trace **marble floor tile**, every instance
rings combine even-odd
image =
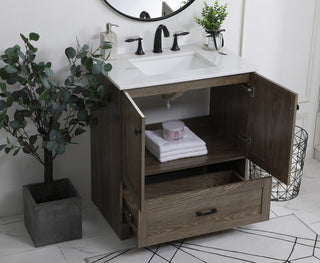
[[[21,222],[18,222],[7,224],[0,225],[0,257],[2,256],[13,255],[35,249],[34,245],[24,225],[23,221],[19,221]]]
[[[49,246],[49,247],[34,249],[34,250],[21,253],[14,255],[0,257],[0,262],[3,263],[68,263],[60,250],[57,246]]]
[[[90,257],[101,254],[118,250],[132,248],[136,247],[136,240],[134,237],[128,240],[122,241],[117,237],[115,233],[105,235],[96,237],[77,240],[61,243],[58,245],[61,250],[66,258],[68,263],[77,263],[82,262],[85,258]]]
[[[24,218],[23,214],[16,214],[18,215],[14,215],[5,217],[0,217],[0,225],[8,224],[16,222],[20,222],[24,220]]]

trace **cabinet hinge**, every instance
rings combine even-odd
[[[242,87],[249,93],[252,98],[253,98],[255,94],[255,90],[254,86],[253,86],[249,83],[245,83],[241,85],[243,86]]]
[[[246,135],[238,135],[238,139],[239,139],[244,142],[250,145],[251,143],[251,138]]]

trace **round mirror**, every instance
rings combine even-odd
[[[110,7],[119,13],[123,15],[132,19],[143,21],[155,21],[163,19],[174,15],[178,13],[190,5],[195,0],[152,0],[154,1],[146,0],[137,0],[133,1],[127,0],[104,0]]]

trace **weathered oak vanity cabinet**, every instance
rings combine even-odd
[[[138,247],[146,246],[203,234],[257,222],[269,219],[270,205],[271,177],[257,180],[249,180],[247,174],[247,160],[253,161],[282,181],[288,183],[291,164],[291,155],[297,98],[296,94],[252,72],[241,72],[237,74],[227,74],[193,80],[158,85],[144,86],[140,88],[121,89],[112,77],[101,80],[110,92],[112,100],[108,107],[96,113],[100,123],[91,133],[92,185],[92,199],[121,239],[128,238],[132,229],[137,235]],[[160,129],[161,124],[145,125],[145,116],[134,102],[136,98],[176,92],[186,92],[199,89],[210,89],[210,109],[207,116],[197,117],[183,120],[187,126],[207,143],[208,155],[160,163],[145,148],[145,129]]]

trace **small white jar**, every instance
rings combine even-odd
[[[169,120],[171,121],[166,121],[162,123],[163,131],[163,138],[168,141],[175,141],[180,140],[183,138],[184,134],[184,124],[182,121],[174,120]]]

